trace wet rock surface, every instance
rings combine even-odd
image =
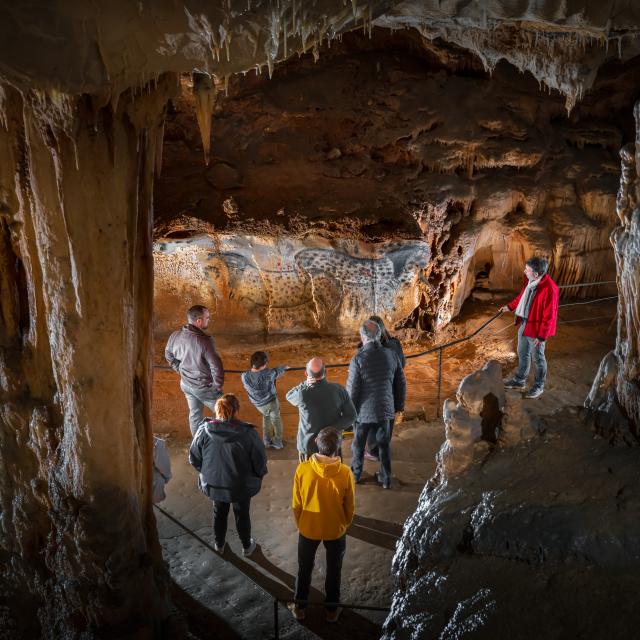
[[[574,407],[542,420],[542,434],[511,447],[498,446],[470,470],[424,489],[415,513],[405,523],[403,538],[392,563],[397,588],[392,611],[386,622],[383,638],[555,638],[570,637],[601,638],[634,636],[640,617],[635,602],[639,584],[640,534],[637,524],[640,513],[640,488],[637,471],[640,455],[638,449],[614,448],[584,425]],[[517,392],[509,392],[506,406]]]

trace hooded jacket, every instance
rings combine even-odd
[[[225,421],[208,419],[202,424],[193,440],[189,454],[189,462],[200,474],[200,488],[211,500],[223,502],[241,502],[254,496],[260,491],[262,478],[267,472],[267,459],[264,445],[254,426],[237,420]]]
[[[165,358],[171,367],[180,375],[182,380],[188,385],[198,388],[213,387],[221,393],[224,381],[224,374],[222,362],[216,350],[213,338],[194,325],[187,324],[170,336],[165,349]]]
[[[547,273],[542,277],[535,290],[522,336],[538,339],[543,341],[555,335],[559,301],[559,294],[558,287]],[[525,277],[524,285],[518,296],[507,305],[512,312],[517,308],[518,304],[528,285],[528,281]],[[519,324],[522,320],[516,316],[515,323]]]
[[[353,475],[349,467],[342,463],[338,457],[332,458],[316,453],[308,460],[298,465],[295,473],[292,500],[292,507],[297,527],[304,537],[315,540],[334,540],[343,536],[352,521],[355,508]]]

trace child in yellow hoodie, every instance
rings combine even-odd
[[[297,621],[305,619],[305,602],[308,598],[316,552],[321,540],[325,546],[327,568],[325,586],[326,618],[328,622],[337,622],[341,610],[335,603],[340,602],[340,590],[342,562],[346,547],[346,531],[352,521],[354,512],[354,480],[350,468],[342,463],[339,457],[340,435],[335,428],[324,428],[317,434],[316,441],[319,453],[313,454],[310,459],[299,464],[296,470],[293,489],[292,506],[299,533],[298,548],[298,572],[295,589],[295,601],[287,605]]]

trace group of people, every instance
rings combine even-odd
[[[374,315],[361,325],[359,349],[350,361],[346,386],[327,381],[325,364],[316,356],[306,364],[305,380],[288,391],[285,398],[299,410],[297,445],[299,461],[293,481],[292,508],[298,531],[298,569],[294,600],[288,605],[295,619],[304,620],[316,552],[321,540],[325,546],[327,565],[325,588],[327,621],[335,623],[340,613],[340,573],[346,546],[346,532],[354,516],[355,487],[361,480],[366,447],[370,457],[377,457],[381,464],[375,480],[386,490],[392,487],[390,442],[397,413],[404,411],[406,384],[404,373],[405,358],[400,343],[387,332],[382,319]],[[224,553],[229,511],[232,505],[243,556],[250,557],[258,547],[251,535],[250,501],[260,490],[267,468],[266,447],[280,449],[285,446],[276,383],[289,367],[268,368],[268,355],[260,350],[251,356],[250,369],[241,376],[250,401],[264,417],[262,438],[254,426],[239,419],[240,403],[236,395],[223,393],[224,371],[212,337],[206,333],[210,315],[207,308],[197,304],[188,310],[188,324],[170,336],[164,355],[173,369],[180,374],[181,386],[189,407],[189,421],[193,438],[188,459],[197,471],[200,490],[213,502],[214,545],[217,552]],[[518,336],[519,367],[513,378],[504,382],[508,388],[524,388],[533,354],[537,367],[535,382],[526,397],[535,398],[542,393],[547,372],[544,350],[545,340],[554,334],[558,304],[558,289],[546,272],[549,264],[543,258],[532,258],[525,267],[526,283],[519,295],[502,310],[514,310],[521,325]],[[343,464],[341,454],[342,432],[353,427],[351,468]],[[214,411],[214,419],[204,419],[205,406]]]

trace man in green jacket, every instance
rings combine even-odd
[[[356,417],[356,411],[352,401],[345,388],[340,384],[327,382],[325,366],[320,358],[314,357],[306,364],[306,380],[289,391],[286,395],[287,401],[299,409],[299,422],[297,438],[297,446],[300,461],[306,460],[309,456],[318,451],[315,441],[317,434],[326,427],[334,427],[340,432],[354,424]]]

